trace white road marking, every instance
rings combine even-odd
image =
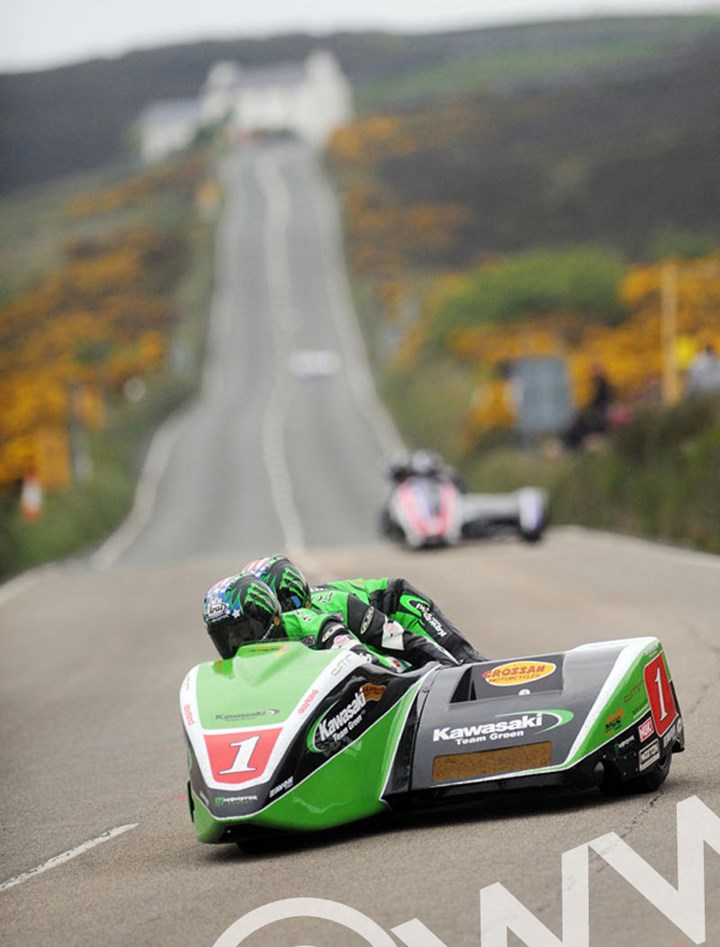
[[[154,435],[136,487],[133,506],[128,516],[91,557],[92,566],[101,569],[109,569],[130,548],[148,524],[153,512],[161,480],[169,463],[173,448],[181,432],[187,416],[196,404],[191,398],[166,419]],[[214,278],[217,289],[213,296],[208,331],[208,349],[203,370],[201,385],[202,394],[206,399],[212,397],[214,390],[221,389],[229,380],[215,374],[216,354],[228,332],[232,314],[231,299],[226,281],[223,281],[222,274],[227,265],[224,253],[226,242],[223,237],[226,228],[231,225],[234,215],[226,211],[223,222],[219,227],[215,245]],[[238,212],[242,212],[242,196],[238,196]]]
[[[40,567],[21,574],[3,584],[0,588],[0,606],[3,606],[13,598],[30,588],[38,582],[44,573],[55,570],[51,565],[50,567]]]
[[[43,864],[10,879],[0,884],[0,891],[9,889],[53,868],[57,867],[95,847],[132,829],[136,828],[139,824],[129,824],[114,828],[93,839],[87,841],[65,852],[51,858]]]
[[[120,526],[91,557],[92,565],[103,570],[111,567],[136,540],[151,518],[160,482],[169,462],[172,450],[185,422],[188,406],[184,405],[162,425],[153,438],[136,490],[133,508],[127,518]]]
[[[370,368],[365,344],[351,298],[347,277],[346,263],[342,255],[342,231],[337,202],[325,177],[319,174],[316,164],[313,171],[320,200],[313,206],[316,214],[320,213],[324,225],[319,228],[322,238],[320,247],[325,263],[322,269],[329,306],[341,344],[345,373],[358,406],[374,432],[384,453],[388,455],[404,450],[405,446],[392,417],[378,395],[373,376]]]

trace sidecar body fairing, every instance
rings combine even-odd
[[[567,651],[450,667],[433,666],[400,674],[371,665],[346,649],[314,651],[292,641],[244,645],[232,660],[197,665],[187,675],[180,690],[180,705],[187,742],[190,775],[188,790],[191,814],[199,840],[206,842],[238,841],[269,830],[304,831],[329,828],[389,810],[466,804],[488,792],[534,787],[567,786],[583,789],[597,785],[609,792],[656,789],[667,775],[672,753],[684,749],[684,729],[677,698],[661,643],[650,637],[587,644]]]

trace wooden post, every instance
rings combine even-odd
[[[678,265],[675,261],[668,261],[663,265],[661,275],[661,310],[662,368],[662,399],[664,404],[674,404],[680,399],[680,388],[677,358]]]

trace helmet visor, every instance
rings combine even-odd
[[[234,657],[239,647],[245,643],[262,640],[267,634],[266,630],[259,621],[250,617],[246,617],[218,623],[209,629],[210,636],[222,658],[227,659]]]
[[[284,589],[281,594],[282,596],[282,605],[284,610],[295,610],[303,607],[307,607],[309,603],[309,597],[307,594],[303,595],[300,591]]]

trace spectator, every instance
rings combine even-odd
[[[720,391],[720,358],[716,355],[713,345],[708,343],[702,351],[696,355],[689,367],[686,380],[686,394],[699,394]]]
[[[591,376],[592,388],[590,398],[583,408],[578,412],[563,439],[565,446],[574,450],[580,448],[588,435],[606,433],[610,425],[610,410],[614,400],[614,390],[603,368],[596,362],[591,367]]]

